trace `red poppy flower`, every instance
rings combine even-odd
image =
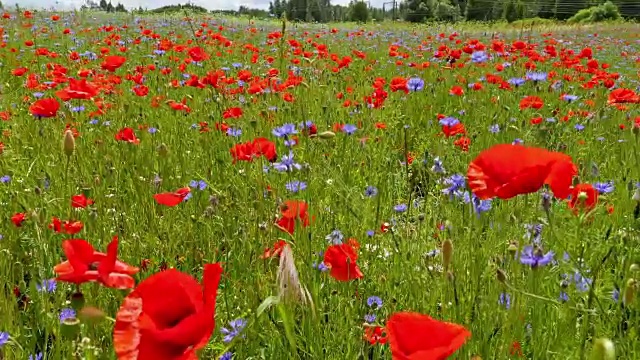
[[[116,56],[107,56],[104,61],[101,65],[101,68],[110,72],[114,72],[119,68],[126,62],[126,58],[122,56]]]
[[[77,284],[81,284],[87,282],[99,282],[108,287],[119,289],[128,289],[134,287],[136,281],[131,277],[137,273],[139,269],[118,260],[117,261],[118,241],[117,235],[107,247],[107,253],[98,252],[94,250],[93,246],[83,239],[73,239],[63,241],[62,246],[64,252],[67,260],[55,266],[54,271],[57,275],[57,280]]]
[[[117,314],[113,335],[114,348],[118,359],[157,360],[197,360],[196,352],[206,346],[215,328],[215,308],[218,288],[223,268],[217,263],[205,265],[202,285],[191,276],[174,269],[170,269],[153,275],[141,282],[124,300]]]
[[[190,187],[185,187],[179,189],[174,192],[168,192],[156,194],[155,193],[154,198],[158,204],[167,206],[172,207],[176,206],[182,202],[190,192]]]
[[[26,214],[24,213],[15,213],[11,218],[11,220],[16,227],[21,227],[26,218]]]
[[[266,248],[263,254],[259,257],[262,259],[266,259],[275,257],[279,257],[287,243],[285,240],[279,239],[273,246],[272,248]]]
[[[80,195],[76,195],[72,196],[71,201],[71,206],[75,208],[85,208],[90,205],[94,204],[94,200],[88,198],[83,194],[78,194]]]
[[[194,47],[190,49],[189,48],[188,53],[189,56],[193,61],[200,62],[209,58],[208,54],[201,48],[199,47]]]
[[[484,200],[496,197],[503,199],[508,199],[518,195],[536,192],[545,184],[549,185],[555,197],[565,199],[569,196],[573,177],[577,174],[577,168],[573,163],[570,156],[562,153],[549,151],[545,149],[507,144],[499,144],[483,151],[470,163],[467,174],[468,183],[471,190],[477,197]]]
[[[585,212],[589,212],[595,208],[597,204],[599,195],[598,191],[590,184],[578,184],[573,187],[571,194],[571,198],[568,204],[569,208],[573,210],[573,212],[577,214],[581,210]]]
[[[58,217],[53,217],[51,223],[48,227],[53,230],[57,233],[60,233],[72,235],[79,233],[83,228],[83,223],[80,221],[75,221],[65,220],[63,223]]]
[[[241,108],[237,107],[233,107],[228,109],[223,112],[223,117],[224,119],[231,118],[240,118],[243,114],[243,112]]]
[[[256,155],[263,155],[268,161],[272,162],[277,159],[276,147],[274,143],[269,140],[265,138],[260,137],[253,140],[254,147],[254,151]]]
[[[521,100],[519,106],[521,110],[529,108],[538,109],[540,109],[544,104],[543,100],[540,98],[536,96],[527,96]]]
[[[129,127],[125,127],[120,130],[119,131],[115,136],[115,139],[118,141],[128,142],[134,144],[139,144],[140,140],[137,138],[133,129]]]
[[[309,216],[307,212],[309,206],[304,201],[292,200],[286,200],[281,208],[281,217],[276,221],[276,226],[282,230],[290,234],[294,233],[296,222],[297,219],[303,227],[307,227],[310,223]]]
[[[35,101],[29,108],[30,112],[33,116],[49,118],[47,117],[55,117],[60,107],[59,103],[56,99],[52,98],[45,98]]]
[[[88,83],[86,79],[77,80],[70,77],[68,87],[55,93],[62,101],[67,101],[71,99],[90,99],[94,97],[98,94],[98,90],[92,83]]]
[[[640,103],[640,95],[637,94],[632,90],[624,88],[619,88],[610,92],[608,98],[608,104],[632,103]]]
[[[472,334],[461,325],[436,320],[426,315],[408,312],[399,312],[392,315],[386,323],[387,332],[393,360],[445,360],[459,349]]]
[[[384,328],[380,326],[365,326],[363,339],[371,344],[369,345],[384,344],[387,342],[388,338]]]
[[[325,251],[324,258],[324,263],[330,270],[330,275],[335,279],[339,281],[348,281],[363,278],[363,275],[360,269],[356,263],[358,256],[355,249],[351,244],[344,243],[337,245],[332,245]]]

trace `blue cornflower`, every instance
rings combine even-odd
[[[298,132],[294,124],[288,123],[273,129],[272,132],[273,135],[279,138],[287,138],[291,135],[293,134],[297,134]]]
[[[613,192],[615,189],[613,181],[609,181],[607,182],[598,182],[593,184],[593,187],[601,194],[605,194]]]
[[[523,139],[517,138],[512,142],[512,145],[519,145],[524,143]]]
[[[575,272],[573,278],[573,280],[577,290],[581,292],[586,292],[589,288],[592,282],[592,280],[593,279],[584,277],[580,272],[576,271]]]
[[[296,180],[289,182],[285,185],[286,189],[290,191],[291,192],[296,193],[300,191],[304,190],[308,187],[307,186],[306,182]]]
[[[524,238],[532,242],[532,243],[537,245],[540,244],[542,239],[541,236],[543,225],[541,224],[526,224],[524,225],[525,229],[525,234]]]
[[[511,305],[511,298],[510,294],[506,293],[501,293],[498,301],[500,305],[504,306],[507,310],[510,309]]]
[[[8,332],[0,332],[0,348],[4,346],[9,340],[10,336]]]
[[[364,318],[365,322],[371,324],[375,322],[376,320],[376,315],[374,314],[368,314],[364,316]]]
[[[365,190],[365,196],[370,197],[374,197],[378,194],[378,190],[376,187],[372,186],[367,186],[367,187]]]
[[[619,300],[620,292],[617,288],[613,290],[611,294],[613,301],[617,303]],[[0,346],[2,345],[0,340]]]
[[[489,57],[486,52],[482,51],[476,51],[471,54],[471,58],[472,62],[477,63],[481,63],[486,62],[489,58]]]
[[[158,129],[154,127],[150,127],[148,130],[149,135],[150,134],[154,134],[157,133]]]
[[[242,134],[242,129],[238,128],[228,128],[226,132],[227,135],[229,136],[236,137],[240,137]]]
[[[43,353],[41,352],[34,355],[30,355],[29,357],[29,360],[42,360],[43,358]]]
[[[85,107],[83,106],[78,106],[74,107],[71,107],[70,110],[72,112],[81,112],[85,110]]]
[[[321,262],[317,264],[314,263],[312,266],[312,267],[317,269],[322,272],[329,270],[329,268],[323,263],[325,262]]]
[[[449,177],[444,179],[444,184],[448,185],[448,187],[442,190],[443,194],[449,195],[451,199],[455,196],[458,197],[462,196],[461,191],[464,188],[466,181],[464,176],[460,174],[454,174]]]
[[[299,125],[301,129],[305,130],[310,129],[312,129],[314,125],[313,121],[309,120],[308,120]]]
[[[372,237],[375,235],[375,231],[373,230],[367,230],[366,232],[367,236]]]
[[[44,96],[45,94],[41,92],[34,92],[33,95],[35,98],[40,98]]]
[[[219,360],[232,360],[233,356],[233,353],[228,351],[227,351],[220,356]]]
[[[398,204],[394,206],[394,210],[397,212],[403,212],[407,211],[408,207],[407,204],[401,203],[403,204]]]
[[[572,102],[578,99],[578,96],[566,94],[565,93],[562,97],[563,100],[568,102]]]
[[[535,82],[544,81],[546,81],[548,76],[547,73],[541,72],[529,72],[526,74],[526,78]]]
[[[498,133],[500,132],[500,128],[498,124],[494,124],[489,127],[489,131],[494,134]]]
[[[443,164],[439,157],[435,157],[434,159],[434,163],[431,169],[432,172],[437,173],[441,173],[441,174],[446,172],[445,167],[444,169]]]
[[[553,261],[554,254],[551,250],[545,254],[539,246],[534,247],[529,245],[524,247],[521,254],[520,261],[522,264],[532,266],[530,267],[535,268],[541,266],[545,266]]]
[[[376,310],[381,308],[383,304],[383,302],[381,298],[377,296],[370,296],[367,300],[367,305],[371,308],[375,307]]]
[[[411,77],[407,82],[407,88],[411,91],[420,91],[424,89],[425,84],[424,80],[418,77]]]
[[[585,126],[581,124],[577,124],[573,127],[578,131],[580,131],[584,130]]]
[[[344,235],[340,232],[342,231],[335,229],[337,230],[332,231],[330,234],[325,237],[326,240],[331,242],[332,244],[337,245],[341,244],[344,238]]]
[[[558,300],[563,303],[569,301],[569,297],[567,293],[565,292],[560,292]]]
[[[439,119],[439,124],[443,126],[449,126],[449,127],[457,125],[457,124],[461,122],[456,118],[452,117],[446,117],[440,120]]]
[[[224,336],[223,341],[225,344],[230,342],[243,331],[244,328],[246,327],[247,321],[241,318],[239,318],[234,320],[230,321],[229,326],[231,328],[222,327],[221,331]]]
[[[66,309],[62,309],[59,315],[59,319],[61,323],[65,321],[65,320],[72,319],[76,317],[76,312],[74,309],[70,308],[64,308]]]
[[[358,128],[354,125],[350,124],[346,124],[342,126],[342,131],[348,135],[352,135],[357,129]]]
[[[490,210],[492,205],[492,199],[483,200],[479,199],[475,194],[471,194],[467,191],[465,191],[462,199],[465,204],[471,203],[475,212],[478,216],[481,214]]]
[[[299,164],[294,162],[293,157],[294,159],[294,153],[290,151],[288,155],[283,155],[280,162],[273,163],[273,168],[280,172],[289,172],[294,170],[292,169],[295,169],[299,170],[303,167]]]
[[[91,119],[89,122],[89,124],[93,125],[97,125],[99,122],[99,120],[97,119]]]
[[[434,258],[435,257],[440,253],[439,249],[435,249],[428,251],[425,255],[428,257]]]
[[[1,177],[0,178],[0,183],[5,183],[5,184],[10,182],[11,181],[11,177],[9,175],[5,175]]]
[[[517,87],[523,85],[526,81],[525,79],[519,78],[512,78],[507,81],[508,83]]]
[[[44,280],[40,283],[36,285],[36,290],[40,292],[52,293],[56,291],[57,286],[57,282],[53,279],[47,279],[49,280]]]
[[[189,187],[195,189],[197,189],[201,191],[206,189],[207,187],[207,185],[205,181],[203,180],[191,180],[189,184]]]

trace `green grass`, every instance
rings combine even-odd
[[[579,87],[592,76],[552,65],[556,59],[537,63],[537,70],[572,76],[561,91],[548,91],[550,82],[504,90],[485,82],[481,92],[467,88],[467,84],[496,71],[494,65],[508,60],[515,65],[499,74],[505,79],[525,76],[524,59],[492,59],[485,66],[470,64],[451,71],[434,62],[425,69],[408,68],[405,64],[428,62],[441,42],[458,49],[474,37],[491,48],[492,31],[479,25],[438,27],[397,25],[367,26],[363,35],[346,40],[346,29],[357,31],[356,25],[335,25],[340,31],[332,36],[325,27],[307,25],[287,26],[285,39],[296,39],[312,52],[305,40],[326,44],[330,54],[353,57],[352,65],[334,74],[331,58],[300,61],[304,83],[288,90],[296,99],[289,104],[278,94],[238,96],[220,93],[211,88],[169,87],[184,72],[201,76],[218,69],[240,63],[262,78],[271,66],[284,74],[293,56],[287,44],[264,45],[267,33],[280,30],[281,24],[257,22],[255,35],[245,30],[250,24],[225,19],[223,35],[233,42],[230,54],[221,45],[201,45],[213,56],[201,67],[190,65],[183,71],[165,55],[151,59],[152,41],[128,44],[127,63],[114,74],[123,79],[112,94],[99,94],[111,106],[95,125],[88,114],[97,108],[88,100],[84,111],[74,112],[63,106],[55,118],[35,119],[28,112],[35,90],[23,88],[25,78],[12,76],[10,70],[23,66],[47,81],[46,63],[62,64],[72,78],[81,69],[94,69],[99,75],[101,59],[81,64],[67,60],[70,51],[99,53],[102,46],[117,54],[118,46],[103,43],[109,33],[95,31],[108,21],[103,17],[65,14],[62,21],[47,25],[50,35],[33,35],[22,19],[4,21],[4,32],[10,36],[2,54],[2,110],[12,112],[9,121],[2,121],[4,151],[0,158],[0,176],[9,175],[12,181],[0,185],[2,227],[0,245],[0,329],[12,337],[0,350],[5,359],[24,359],[40,351],[49,359],[114,359],[111,337],[113,322],[108,319],[81,325],[80,343],[63,339],[58,315],[76,289],[61,282],[54,293],[37,292],[36,284],[53,277],[52,267],[63,260],[61,241],[68,238],[47,228],[52,217],[81,220],[85,227],[78,235],[103,252],[114,234],[120,236],[120,259],[135,266],[149,258],[150,266],[135,277],[138,282],[165,267],[174,267],[200,278],[204,263],[222,262],[226,272],[219,290],[215,333],[201,359],[211,359],[229,349],[237,359],[391,359],[388,346],[370,346],[362,340],[364,315],[375,313],[380,324],[395,311],[412,310],[466,326],[474,334],[453,358],[511,359],[511,344],[519,341],[526,359],[581,359],[589,354],[593,338],[610,337],[622,359],[639,359],[637,301],[621,307],[610,294],[638,275],[629,269],[639,259],[638,222],[634,217],[633,184],[640,180],[637,137],[630,129],[639,106],[630,104],[625,112],[607,104],[608,89]],[[467,165],[482,150],[496,143],[512,143],[516,137],[531,145],[563,151],[573,157],[583,182],[615,181],[616,190],[602,199],[590,222],[573,215],[562,201],[553,205],[550,218],[541,210],[539,193],[504,201],[494,200],[491,210],[477,217],[472,207],[442,195],[444,176],[431,171],[436,156],[441,159],[448,174],[466,174]],[[289,150],[270,133],[275,126],[312,120],[320,132],[333,130],[334,123],[362,124],[353,136],[338,132],[332,139],[310,138],[301,135],[294,150],[296,162],[309,165],[291,173],[263,172],[264,159],[233,164],[229,149],[236,143],[263,136],[276,142],[279,158]],[[576,51],[590,45],[599,63],[609,63],[627,88],[637,88],[638,37],[625,25],[553,28],[555,40],[569,41],[567,47]],[[281,237],[291,243],[301,283],[309,289],[314,306],[290,305],[257,310],[264,301],[277,294],[278,260],[260,260],[263,251]],[[329,244],[325,237],[335,230],[360,242],[361,281],[341,283],[313,267]],[[425,90],[413,93],[391,92],[382,109],[343,107],[338,93],[363,104],[378,76],[389,82],[394,76],[419,76],[426,81]],[[533,270],[520,264],[508,248],[512,242],[519,249],[531,242],[525,236],[525,224],[543,223],[543,248],[554,251],[559,264]],[[273,225],[280,201],[288,199],[306,200],[315,222],[290,237]],[[184,45],[201,23],[149,17],[140,25]],[[87,283],[81,286],[87,302],[113,318],[126,292]],[[153,194],[187,186],[191,180],[204,180],[208,187],[174,209],[155,204]],[[438,113],[460,118],[472,142],[467,153],[453,145],[454,139],[439,136]],[[154,64],[174,70],[166,77],[157,70],[145,74],[149,95],[140,99],[129,90],[135,85],[124,77],[136,67]],[[213,128],[225,109],[242,106],[243,117],[226,121],[243,132],[238,140]],[[219,330],[237,317],[251,320],[242,335],[228,349]],[[451,280],[441,270],[441,256],[426,256],[448,238],[454,245]],[[577,267],[594,282],[588,291],[560,286],[562,273],[572,276]],[[78,129],[75,153],[68,164],[61,146],[66,123]],[[592,117],[576,116],[567,121],[529,125],[532,117],[550,118],[557,107],[559,119],[569,111],[589,111]],[[416,198],[412,177],[422,176],[425,197],[403,214],[393,211],[396,204],[412,204]],[[129,24],[117,34],[124,40],[141,36],[132,17],[115,18],[113,25]],[[400,39],[411,49],[399,48],[409,55],[401,66],[388,56],[388,46]],[[518,103],[524,95],[539,95],[545,102],[543,109],[519,111]],[[140,145],[116,142],[113,135],[125,126],[135,128]],[[96,203],[85,210],[70,209],[70,196],[85,192]],[[22,43],[28,39],[61,55],[57,58],[37,57]],[[542,54],[547,28],[525,33]],[[164,101],[187,98],[190,114],[173,111]],[[460,28],[462,44],[437,39],[438,32],[448,34]],[[291,194],[284,185],[293,180],[306,181],[307,189]],[[380,296],[385,305],[373,313],[366,304],[367,297]],[[251,53],[243,50],[246,43],[261,48],[258,64],[251,64]],[[14,227],[9,218],[20,211],[28,216],[22,227]],[[572,104],[558,99],[563,91],[581,97]],[[416,155],[410,168],[400,164],[408,150]],[[510,310],[498,304],[502,292],[511,295]],[[201,133],[190,125],[207,121],[212,131]],[[14,287],[30,298],[25,305],[15,300]],[[465,97],[449,96],[453,85],[463,86]],[[508,286],[495,279],[498,268],[508,276]],[[504,31],[504,42],[517,40],[517,31]],[[378,233],[383,222],[394,223],[392,232]],[[365,197],[367,185],[379,189],[377,197]],[[65,20],[76,35],[62,35]],[[162,96],[157,109],[150,106],[152,96]],[[352,55],[354,49],[366,52],[366,61]],[[138,127],[143,125],[159,129],[154,135]],[[418,44],[432,48],[419,57]],[[45,350],[46,338],[52,334],[57,338]],[[266,55],[276,58],[272,65],[264,65]],[[501,128],[497,134],[488,130],[495,123]],[[157,188],[152,184],[156,175],[163,180]],[[568,295],[567,303],[558,300],[562,291]],[[31,22],[42,25],[46,13]],[[387,129],[376,129],[375,122],[386,123]],[[605,211],[607,204],[616,207],[611,215]],[[563,252],[569,253],[571,261],[562,261]]]

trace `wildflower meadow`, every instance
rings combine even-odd
[[[276,20],[253,21],[205,15],[145,16],[83,12],[32,12],[22,10],[4,13],[0,21],[0,219],[0,359],[66,360],[71,359],[187,360],[202,359],[383,359],[406,360],[471,359],[640,359],[638,284],[640,277],[640,35],[636,24],[512,28],[481,25],[307,24]]]

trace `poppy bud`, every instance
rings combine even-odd
[[[85,303],[85,299],[83,293],[79,292],[78,292],[71,294],[70,304],[71,302],[71,307],[77,311],[79,311],[83,308]]]
[[[636,263],[635,263],[631,265],[629,270],[631,271],[629,272],[636,272],[640,270],[640,265]]]
[[[156,149],[159,155],[164,157],[168,155],[169,150],[167,145],[163,143],[162,143]]]
[[[632,201],[633,200],[637,202],[640,202],[640,188],[636,188],[632,197]]]
[[[518,242],[516,241],[512,241],[509,245],[507,250],[510,254],[515,256],[515,255],[518,251]]]
[[[497,269],[496,272],[496,277],[498,281],[502,283],[506,283],[507,279],[507,275],[505,273],[502,269]]]
[[[42,191],[40,188],[41,187],[36,186],[34,189],[35,194],[37,195],[41,195]]]
[[[544,211],[547,212],[550,210],[552,203],[550,194],[545,192],[542,195],[541,205]]]
[[[80,331],[80,322],[76,317],[71,317],[63,320],[61,324],[61,334],[64,338],[69,339],[76,339]]]
[[[625,306],[633,302],[634,298],[635,298],[636,284],[637,283],[635,279],[629,279],[624,290],[623,299],[623,303]]]
[[[446,271],[448,270],[452,260],[453,252],[453,246],[451,240],[447,239],[442,244],[442,258],[444,270]]]
[[[66,130],[64,134],[63,145],[63,150],[66,156],[69,157],[74,153],[75,147],[75,139],[71,130]]]
[[[326,132],[319,133],[318,136],[319,138],[324,139],[331,139],[335,137],[337,135],[333,132],[329,131],[324,131]]]
[[[591,360],[611,360],[615,359],[615,348],[613,342],[610,340],[605,338],[601,338],[594,341],[591,356]]]
[[[101,310],[95,307],[90,306],[86,306],[81,309],[78,313],[78,317],[84,321],[97,320],[99,320],[105,317],[105,313]]]

